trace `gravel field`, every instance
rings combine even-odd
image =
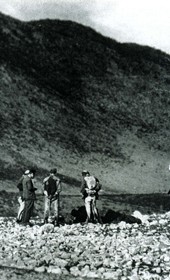
[[[55,228],[52,224],[38,225],[36,220],[31,221],[35,224],[31,227],[24,227],[15,223],[15,218],[0,218],[0,261],[1,279],[71,279],[77,277],[80,279],[84,278],[115,279],[131,279],[135,280],[140,279],[170,279],[170,220],[170,212],[159,214],[143,215],[139,212],[135,210],[134,215],[142,220],[142,224],[129,224],[124,222],[101,225],[99,224],[91,224],[84,225],[78,224],[66,225]]]

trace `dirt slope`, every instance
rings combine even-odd
[[[91,29],[70,21],[46,20],[31,22],[21,22],[0,14],[0,94],[1,98],[0,107],[0,165],[1,189],[13,187],[25,168],[32,166],[37,167],[37,179],[39,187],[43,178],[51,167],[57,166],[60,174],[67,182],[70,187],[74,187],[80,180],[81,169],[87,168],[102,181],[104,190],[116,192],[133,192],[137,193],[165,191],[169,190],[169,173],[168,169],[170,145],[169,141],[170,125],[169,121],[170,113],[170,57],[158,50],[133,44],[120,44],[95,32]]]

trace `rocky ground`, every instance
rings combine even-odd
[[[0,271],[3,279],[71,279],[77,277],[80,279],[84,278],[115,279],[128,280],[149,279],[170,279],[170,232],[170,213],[143,215],[139,212],[135,210],[134,215],[142,220],[141,224],[130,224],[123,221],[118,223],[104,224],[81,224],[63,225],[59,227],[55,227],[51,224],[42,225],[40,219],[36,220],[36,218],[32,220],[33,227],[25,227],[16,223],[14,218],[10,218],[0,217]]]

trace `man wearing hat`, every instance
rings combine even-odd
[[[93,214],[93,220],[99,222],[101,222],[96,206],[96,201],[98,198],[98,192],[100,191],[101,187],[101,185],[99,181],[96,177],[90,175],[89,171],[85,170],[83,170],[82,175],[82,181],[81,188],[82,198],[84,199],[87,216],[86,223],[87,223],[92,220],[91,219],[91,218]]]
[[[17,186],[17,187],[19,190],[19,198],[18,196],[19,207],[16,221],[17,223],[21,222],[21,219],[23,212],[25,204],[25,201],[23,199],[23,179],[24,179],[26,175],[28,175],[30,171],[28,170],[26,170],[19,180]]]
[[[25,204],[22,217],[21,220],[21,224],[24,225],[30,225],[29,221],[33,213],[34,205],[34,203],[36,199],[35,190],[37,189],[34,187],[32,179],[34,178],[36,172],[34,169],[30,169],[29,173],[28,174],[24,176],[22,184],[23,184],[23,199],[25,202]]]
[[[53,207],[54,213],[54,225],[58,226],[59,224],[59,195],[61,191],[61,186],[60,179],[56,176],[57,172],[57,169],[55,168],[53,169],[51,169],[50,172],[49,176],[44,179],[43,181],[44,193],[45,198],[44,199],[44,223],[48,223],[48,219],[50,214],[51,207]]]

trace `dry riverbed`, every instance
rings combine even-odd
[[[142,224],[129,224],[124,222],[101,225],[99,224],[93,224],[83,225],[79,224],[65,225],[56,228],[52,224],[38,225],[37,220],[33,220],[34,226],[30,227],[24,227],[15,223],[15,218],[0,218],[0,265],[1,275],[5,274],[3,279],[69,279],[77,277],[80,279],[84,278],[115,279],[131,279],[135,280],[140,279],[170,279],[170,216],[170,212],[161,214],[142,215],[137,211],[133,214],[142,220]]]

